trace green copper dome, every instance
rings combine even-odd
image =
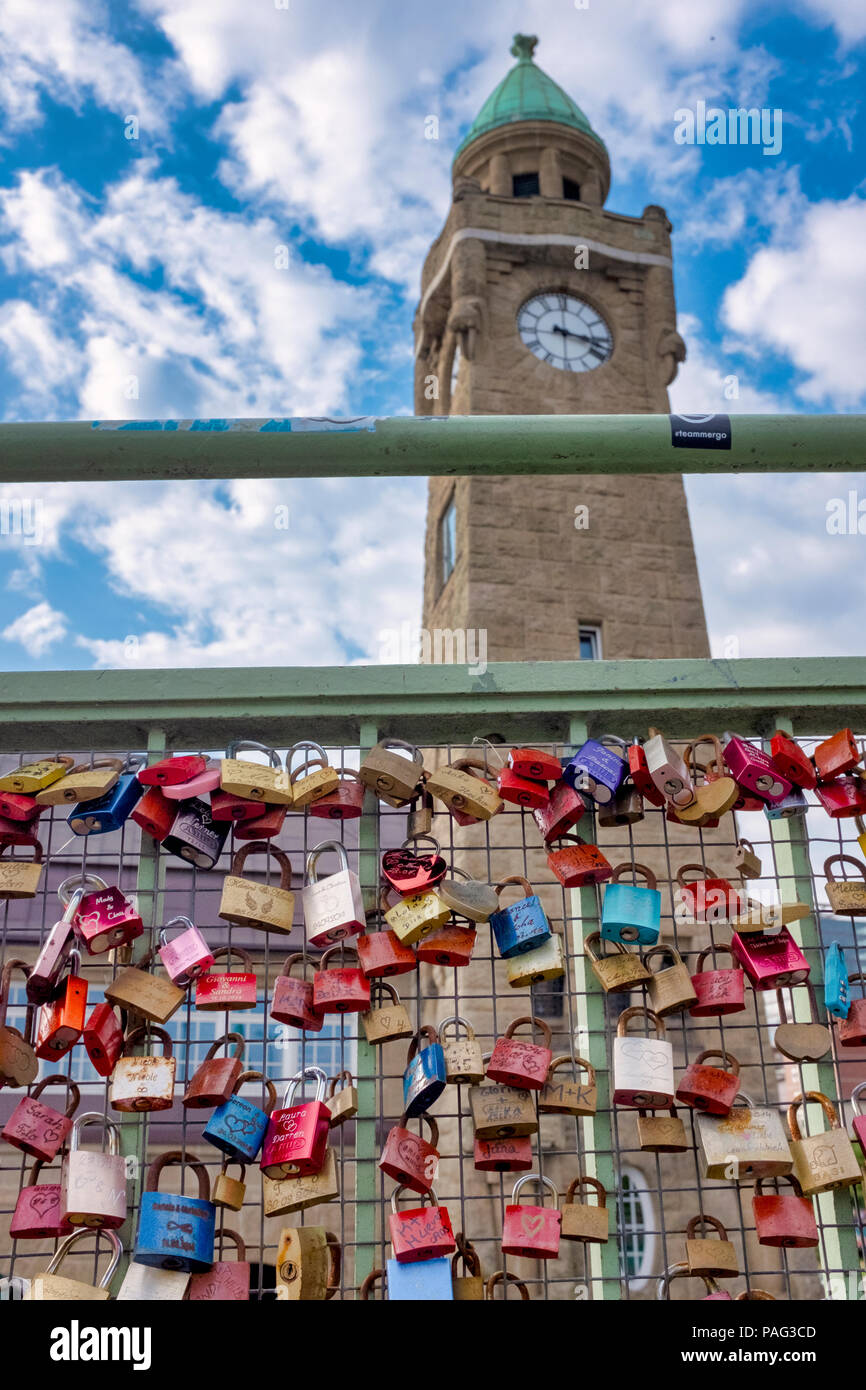
[[[519,60],[486,101],[468,133],[457,149],[455,158],[473,141],[489,131],[517,121],[550,121],[576,129],[593,138],[605,149],[604,145],[576,103],[543,71],[533,62],[533,54],[538,41],[536,37],[517,34],[510,52]]]

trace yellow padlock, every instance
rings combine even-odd
[[[74,765],[74,758],[58,754],[53,757],[24,765],[0,777],[0,791],[10,792],[18,794],[31,795],[45,788],[60,779]]]
[[[400,942],[406,945],[411,945],[429,934],[438,927],[444,926],[450,919],[451,911],[432,888],[421,893],[409,895],[386,911],[385,920]]]

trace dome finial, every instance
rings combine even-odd
[[[510,51],[519,61],[524,61],[531,62],[533,58],[534,52],[539,40],[536,36],[529,36],[522,34],[516,34]]]

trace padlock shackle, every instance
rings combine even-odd
[[[234,1060],[241,1060],[243,1056],[245,1043],[242,1035],[236,1032],[229,1032],[212,1042],[205,1055],[205,1061],[213,1060],[218,1050],[223,1046],[234,1045]]]
[[[48,1085],[58,1083],[64,1086],[68,1092],[68,1100],[65,1114],[68,1119],[72,1117],[80,1102],[80,1091],[78,1086],[70,1077],[63,1074],[53,1074],[42,1079],[33,1089],[29,1098],[36,1101]]]
[[[614,948],[613,954],[626,956],[630,954],[621,942],[601,937],[600,931],[596,930],[588,935],[584,940],[584,948],[591,961],[598,963],[602,960],[609,958],[611,954],[607,949],[608,945]],[[639,955],[631,957],[638,963],[644,964]],[[595,950],[597,944],[600,950]]]
[[[860,1097],[862,1095],[866,1096],[866,1079],[856,1085],[852,1090],[850,1098],[854,1111],[857,1116],[862,1116],[864,1112],[861,1110]]]
[[[230,968],[231,957],[236,956],[241,960],[245,967],[247,973],[254,973],[254,967],[251,957],[248,952],[236,945],[229,945],[216,948],[211,952],[215,961],[226,957],[227,963],[227,973],[231,973]],[[211,967],[206,973],[213,973]]]
[[[407,1066],[413,1059],[418,1051],[422,1050],[421,1045],[422,1041],[426,1040],[429,1046],[439,1043],[439,1037],[436,1029],[431,1025],[422,1025],[414,1035],[410,1042],[407,1054]]]
[[[236,760],[238,753],[243,751],[264,753],[268,758],[268,765],[277,770],[282,770],[282,764],[279,756],[275,749],[258,741],[248,740],[235,740],[226,745],[225,760]]]
[[[277,1096],[275,1084],[260,1071],[255,1070],[243,1071],[235,1083],[232,1094],[238,1095],[243,1084],[252,1080],[263,1080],[267,1096],[266,1106],[262,1107],[267,1115],[271,1114],[275,1106]]]
[[[481,774],[475,778],[491,787],[495,787],[495,780],[492,776],[488,767],[484,760],[467,756],[455,760],[450,764],[451,770],[464,771],[475,777],[477,772]]]
[[[661,1018],[657,1013],[642,1006],[631,1006],[621,1013],[617,1024],[616,1037],[621,1038],[628,1036],[628,1024],[632,1018],[642,1015],[648,1020],[652,1020],[656,1030],[657,1039],[664,1041],[666,1036],[665,1026]]]
[[[648,961],[657,955],[671,955],[674,960],[674,965],[666,968],[671,969],[683,964],[682,958],[676,946],[671,943],[665,942],[654,946],[643,954],[642,959],[644,966],[648,969]],[[657,972],[649,972],[654,974]]]
[[[570,1064],[573,1070],[582,1070],[588,1072],[590,1085],[596,1085],[596,1070],[592,1063],[580,1056],[571,1054],[562,1054],[552,1059],[548,1072],[548,1082],[552,1075],[559,1067]]]
[[[291,978],[291,970],[298,961],[302,962],[302,968],[305,972],[309,967],[315,971],[317,967],[315,962],[300,953],[294,953],[285,958],[280,971],[281,975]]]
[[[697,872],[698,877],[694,882],[717,879],[719,877],[706,864],[691,862],[680,866],[676,873],[676,882],[682,888],[690,886],[684,877],[685,873],[693,871]]]
[[[733,1301],[777,1301],[773,1295],[761,1289],[747,1289],[738,1294]]]
[[[472,1026],[467,1019],[459,1015],[452,1015],[442,1020],[438,1025],[437,1030],[440,1041],[444,1041],[444,1036],[450,1025],[454,1025],[454,1031],[455,1037],[459,1037],[460,1033],[460,1026],[463,1026],[468,1041],[475,1041],[476,1035]]]
[[[85,1112],[77,1117],[73,1123],[69,1146],[70,1152],[78,1151],[81,1134],[81,1130],[88,1125],[96,1125],[105,1130],[109,1140],[108,1150],[109,1156],[114,1157],[120,1155],[120,1132],[116,1123],[112,1120],[97,1112]]]
[[[354,1085],[354,1077],[350,1070],[344,1069],[339,1072],[331,1079],[328,1094],[329,1099],[336,1094],[338,1082],[343,1081],[343,1086],[341,1089],[350,1087]]]
[[[692,1240],[696,1238],[695,1232],[699,1230],[703,1233],[707,1226],[713,1227],[721,1241],[727,1241],[728,1237],[726,1229],[720,1220],[711,1215],[702,1212],[691,1218],[687,1224],[686,1233],[687,1240]]]
[[[533,896],[534,892],[532,885],[526,878],[520,875],[511,875],[502,880],[494,886],[494,891],[498,899],[502,891],[507,885],[514,884],[519,884],[523,889],[523,897],[526,898]]]
[[[280,889],[287,891],[291,886],[292,871],[291,862],[288,855],[285,851],[274,846],[267,840],[250,841],[237,850],[231,862],[230,870],[231,876],[241,876],[247,858],[254,853],[262,853],[276,860],[280,868]]]
[[[409,848],[416,849],[418,841],[425,841],[433,846],[435,856],[441,856],[441,847],[439,843],[432,834],[425,832],[419,832],[405,838],[401,844],[399,849],[405,849]]]
[[[639,873],[645,878],[648,890],[657,890],[657,877],[647,865],[634,861],[625,861],[615,867],[608,880],[608,884],[618,883],[622,874],[629,870],[635,878]]]
[[[505,1039],[511,1039],[516,1030],[525,1025],[536,1027],[541,1031],[545,1048],[550,1049],[552,1037],[551,1029],[544,1020],[532,1015],[524,1015],[512,1021],[508,1026],[504,1035]]]
[[[370,992],[371,996],[370,1005],[371,1012],[374,1009],[377,999],[381,999],[382,992],[386,992],[389,995],[393,1006],[399,1006],[401,1002],[398,992],[394,986],[387,979],[380,977],[375,977],[370,983]]]
[[[415,1118],[422,1122],[426,1122],[430,1131],[430,1143],[434,1149],[438,1149],[439,1137],[439,1130],[436,1118],[424,1112],[414,1117],[409,1117],[405,1110],[398,1121],[398,1127],[404,1129],[408,1129],[409,1118]]]
[[[451,1261],[452,1278],[457,1278],[458,1262],[462,1261],[464,1270],[468,1271],[469,1277],[480,1278],[482,1273],[481,1261],[477,1251],[473,1244],[465,1236],[461,1230],[455,1234],[455,1241],[456,1249]]]
[[[168,1031],[149,1022],[138,1026],[130,1032],[124,1041],[120,1056],[125,1057],[131,1055],[131,1051],[138,1043],[146,1042],[148,1035],[152,1035],[161,1040],[163,1047],[163,1057],[170,1060],[172,1056],[172,1041]]]
[[[429,1203],[433,1208],[438,1207],[439,1203],[435,1192],[431,1187],[427,1192],[420,1194],[414,1192],[410,1193],[411,1197],[417,1201],[423,1206]],[[403,1185],[398,1185],[391,1194],[391,1207],[392,1211],[395,1215],[399,1213],[399,1208],[398,1204],[401,1197],[408,1189]]]
[[[7,849],[11,850],[14,848],[29,847],[33,848],[34,852],[32,859],[23,860],[19,862],[41,864],[43,860],[43,848],[39,839],[32,833],[19,835],[15,840],[0,840],[0,859],[5,854]],[[10,854],[10,861],[18,862],[16,856]]]
[[[318,743],[308,740],[302,740],[292,745],[288,750],[286,756],[286,769],[289,774],[290,783],[308,768],[317,766],[323,768],[328,766],[327,755],[324,748]],[[301,766],[293,771],[292,766],[296,754],[299,750],[303,752],[309,749]],[[310,757],[310,750],[314,756]]]
[[[565,1199],[565,1205],[572,1205],[576,1191],[589,1187],[594,1190],[598,1198],[598,1207],[606,1210],[606,1203],[607,1191],[604,1185],[596,1178],[581,1174],[572,1180],[568,1187]]]
[[[317,1083],[316,1102],[324,1102],[328,1080],[326,1073],[319,1067],[310,1065],[304,1068],[290,1079],[284,1093],[281,1109],[286,1109],[290,1108],[294,1093],[298,1086],[308,1077],[316,1077]]]
[[[735,1076],[739,1078],[740,1070],[740,1065],[738,1059],[732,1054],[722,1049],[710,1049],[700,1052],[695,1060],[694,1065],[700,1065],[704,1063],[707,1058],[714,1057],[721,1058],[726,1064],[730,1064],[726,1070]]]
[[[527,1286],[516,1274],[500,1270],[493,1273],[488,1280],[485,1289],[485,1301],[493,1301],[497,1285],[504,1282],[516,1284],[520,1291],[521,1301],[531,1301],[530,1295]]]
[[[340,862],[340,868],[337,872],[347,871],[349,867],[348,855],[345,847],[341,842],[334,840],[328,840],[321,843],[308,852],[305,863],[304,882],[305,886],[317,883],[316,865],[320,856],[328,851],[336,854]]]
[[[701,1278],[708,1292],[718,1292],[718,1286],[714,1280],[708,1276],[691,1274],[687,1262],[677,1262],[667,1267],[657,1281],[656,1290],[656,1300],[669,1300],[669,1285],[675,1278],[688,1277]]]
[[[195,923],[187,916],[180,914],[169,919],[159,931],[158,936],[158,943],[160,947],[166,944],[168,930],[178,924],[182,924],[184,930],[196,930]]]
[[[370,1301],[370,1294],[376,1283],[380,1280],[384,1281],[385,1275],[384,1270],[380,1268],[375,1268],[366,1276],[361,1285],[359,1291],[359,1301]]]
[[[235,1231],[229,1228],[224,1228],[215,1234],[217,1243],[224,1239],[228,1239],[234,1243],[236,1247],[236,1255],[238,1262],[246,1262],[246,1248],[245,1243],[240,1235]],[[215,1249],[215,1258],[214,1263],[223,1263],[222,1258],[217,1262]],[[222,1255],[222,1249],[219,1254]]]
[[[710,955],[727,954],[731,957],[732,962],[735,961],[730,945],[722,944],[717,945],[713,944],[700,952],[697,959],[695,974],[703,973],[705,962]],[[730,969],[731,973],[743,973],[741,969],[734,964]],[[717,969],[714,963],[713,970]]]
[[[144,1189],[145,1192],[158,1191],[160,1175],[165,1167],[177,1165],[191,1168],[197,1177],[199,1190],[199,1200],[210,1201],[210,1189],[208,1172],[203,1163],[189,1157],[185,1158],[181,1150],[173,1150],[158,1156],[149,1166],[147,1170]]]
[[[239,1167],[241,1171],[240,1182],[244,1183],[247,1164],[240,1159],[226,1154],[223,1158],[220,1171],[221,1174],[225,1174],[229,1166],[235,1165]]]
[[[856,869],[859,876],[866,879],[866,868],[862,863],[852,856],[844,853],[838,853],[828,857],[824,862],[823,871],[825,878],[829,883],[833,883],[837,882],[829,866],[835,863],[842,863],[853,865]],[[841,881],[849,881],[844,879]]]
[[[794,1187],[795,1194],[798,1198],[803,1199],[804,1195],[800,1184],[797,1178],[792,1174],[778,1174],[774,1180],[788,1182]],[[759,1177],[755,1179],[754,1192],[754,1196],[762,1196],[762,1183],[771,1181],[769,1177]]]
[[[330,959],[336,954],[341,952],[345,955],[353,956],[360,967],[360,961],[357,950],[354,947],[346,945],[341,941],[324,952],[320,958],[318,969],[325,972],[329,967]],[[342,965],[336,968],[344,968]]]
[[[512,1203],[519,1205],[520,1201],[519,1193],[521,1188],[527,1183],[532,1182],[550,1189],[553,1194],[554,1209],[558,1209],[559,1203],[559,1192],[554,1182],[549,1176],[535,1172],[525,1174],[516,1181],[512,1193]],[[544,1200],[544,1196],[542,1192],[542,1205]]]
[[[787,1119],[790,1133],[793,1142],[802,1142],[802,1136],[799,1126],[797,1113],[800,1106],[810,1101],[820,1105],[828,1121],[830,1129],[839,1128],[838,1116],[835,1108],[827,1096],[820,1092],[814,1091],[807,1091],[796,1096],[787,1109]]]
[[[114,1230],[88,1227],[74,1232],[62,1239],[51,1259],[45,1273],[51,1275],[56,1273],[70,1249],[80,1240],[87,1236],[94,1235],[98,1243],[101,1237],[107,1238],[112,1250],[112,1257],[105,1273],[96,1287],[102,1290],[107,1289],[118,1266],[123,1250],[122,1243]]]
[[[58,885],[57,894],[60,902],[64,909],[64,916],[76,897],[79,901],[89,886],[97,890],[106,890],[109,886],[107,882],[99,876],[88,871],[68,876]],[[80,885],[76,888],[71,888],[73,884]]]

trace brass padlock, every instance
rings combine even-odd
[[[596,1072],[592,1064],[584,1058],[564,1054],[552,1059],[547,1080],[539,1096],[538,1106],[540,1113],[568,1114],[575,1116],[591,1116],[596,1113],[597,1097]],[[562,1067],[579,1068],[587,1073],[589,1079],[584,1082],[555,1077],[555,1072]]]
[[[447,1084],[476,1084],[484,1079],[485,1069],[481,1048],[471,1024],[463,1017],[456,1015],[445,1019],[439,1024],[437,1029],[444,1053]],[[454,1036],[450,1038],[446,1035],[453,1029]],[[460,1027],[464,1029],[465,1036],[460,1036]]]
[[[763,873],[762,863],[760,859],[755,853],[752,843],[741,836],[738,842],[735,864],[741,878],[761,878]]]
[[[518,1289],[521,1301],[531,1301],[527,1286],[516,1274],[500,1270],[492,1274],[487,1282],[485,1296],[485,1301],[495,1301],[495,1289],[501,1283],[505,1285],[507,1298],[507,1284],[514,1284]]]
[[[307,1209],[317,1205],[326,1203],[338,1197],[340,1193],[335,1151],[329,1146],[326,1150],[324,1165],[317,1173],[278,1179],[262,1174],[262,1184],[264,1215],[269,1217]]]
[[[607,828],[633,824],[644,819],[643,798],[630,777],[626,777],[608,804],[599,804],[597,810],[598,825]]]
[[[380,1045],[387,1042],[412,1037],[415,1031],[405,1007],[401,1002],[395,988],[386,980],[379,978],[372,980],[370,986],[371,1006],[369,1011],[364,1013],[361,1018],[367,1042],[372,1045]],[[387,994],[390,998],[390,1003],[382,1003],[382,994]]]
[[[218,916],[234,925],[290,935],[293,927],[294,895],[290,890],[292,871],[290,859],[286,853],[265,841],[254,841],[246,844],[236,852],[231,864],[231,874],[224,879]],[[280,886],[263,884],[240,876],[247,858],[252,853],[263,853],[274,858],[280,867]]]
[[[788,1109],[788,1125],[792,1140],[790,1148],[793,1162],[793,1176],[799,1181],[804,1197],[855,1185],[865,1180],[848,1134],[840,1126],[835,1108],[827,1096],[820,1092],[810,1091],[796,1096]],[[807,1101],[812,1101],[821,1106],[829,1123],[829,1129],[813,1135],[801,1136],[796,1111]]]
[[[416,798],[411,802],[406,822],[406,838],[410,839],[431,835],[433,826],[434,805],[432,796],[426,789],[426,784],[424,788]]]
[[[174,1101],[176,1061],[172,1054],[172,1043],[169,1034],[163,1028],[142,1026],[133,1030],[126,1038],[111,1079],[109,1104],[115,1111],[135,1113],[170,1109]],[[137,1044],[146,1042],[149,1033],[156,1036],[162,1044],[163,1056],[146,1055],[140,1058],[129,1055]]]
[[[484,778],[473,775],[471,768],[486,772],[485,764],[480,758],[466,757],[438,769],[428,776],[426,784],[429,791],[446,805],[450,811],[456,810],[477,820],[487,820],[500,812],[504,804],[493,783]]]
[[[92,764],[82,763],[72,768],[68,773],[35,794],[36,803],[43,806],[82,803],[102,797],[115,786],[124,767],[124,759],[114,758],[95,759]]]
[[[19,969],[28,981],[30,976],[30,968],[23,960],[9,959],[5,963],[0,974],[0,1088],[7,1086],[14,1088],[28,1086],[35,1080],[39,1070],[39,1062],[32,1043],[35,1006],[30,1002],[27,1007],[25,1033],[5,1022],[8,1007],[12,973]]]
[[[340,780],[338,771],[329,765],[325,751],[319,744],[309,741],[303,741],[293,745],[287,753],[287,765],[292,788],[294,810],[303,810],[338,789]],[[294,758],[299,749],[305,759],[298,770],[293,770]],[[317,769],[310,773],[309,768]]]
[[[337,1236],[323,1227],[305,1226],[296,1228],[288,1227],[281,1230],[276,1263],[276,1281],[284,1289],[283,1298],[287,1301],[328,1301],[340,1290],[342,1247]]]
[[[790,1174],[793,1164],[790,1148],[778,1108],[755,1107],[745,1094],[739,1093],[729,1114],[724,1116],[697,1114],[697,1125],[703,1173],[704,1178],[740,1181],[762,1177],[784,1176]]]
[[[480,1258],[475,1247],[465,1236],[463,1232],[458,1232],[455,1237],[456,1249],[451,1261],[452,1283],[454,1301],[484,1301],[485,1286]],[[458,1267],[462,1263],[464,1274],[458,1274]]]
[[[148,973],[146,967],[155,959],[156,947],[152,947],[136,966],[128,966],[120,970],[114,979],[107,982],[104,988],[105,999],[134,1016],[139,1016],[158,1024],[165,1024],[174,1014],[186,998],[186,992],[167,978]]]
[[[341,1124],[357,1115],[359,1106],[358,1092],[351,1071],[343,1070],[331,1079],[328,1095],[325,1102],[331,1116],[330,1123],[331,1128]],[[344,1082],[338,1091],[337,1087],[339,1082]]]
[[[432,889],[405,897],[385,912],[385,920],[400,942],[405,945],[412,945],[438,928],[447,924],[450,919],[451,911],[439,896],[438,892]]]
[[[60,779],[74,765],[74,758],[59,754],[52,757],[23,765],[0,777],[0,792],[7,792],[24,795],[34,795]]]
[[[33,834],[21,835],[15,844],[31,846],[34,852],[32,860],[15,859],[11,858],[4,860],[2,857],[11,846],[11,841],[0,841],[0,900],[22,899],[35,897],[41,876],[43,864],[43,852],[41,843]]]
[[[834,913],[855,916],[866,916],[866,875],[866,867],[852,856],[840,853],[828,857],[824,864],[827,897]],[[839,863],[853,865],[861,877],[857,881],[845,880],[839,881],[834,879],[831,867],[835,863]]]
[[[702,1213],[690,1219],[687,1226],[686,1257],[689,1273],[693,1275],[720,1278],[736,1277],[740,1272],[734,1245],[728,1239],[726,1229],[718,1218]],[[696,1236],[695,1232],[709,1225],[717,1231],[718,1239]]]
[[[657,955],[670,956],[674,964],[656,973],[650,971],[649,1000],[651,1009],[660,1016],[688,1010],[698,1001],[689,970],[675,946],[668,944],[653,947],[644,953],[643,960],[646,968],[651,958]]]
[[[475,1137],[481,1139],[505,1138],[532,1134],[538,1132],[538,1120],[531,1092],[500,1083],[471,1086],[469,1094]]]
[[[292,788],[288,772],[283,769],[279,755],[273,748],[255,741],[237,740],[228,745],[225,758],[220,761],[220,789],[243,800],[260,802],[264,805],[292,805]],[[237,758],[236,754],[243,751],[256,751],[264,753],[268,757],[269,766]]]
[[[741,795],[741,787],[725,772],[724,755],[720,740],[713,733],[700,736],[684,749],[683,760],[693,774],[695,800],[686,807],[675,807],[676,818],[682,823],[697,828],[716,824],[721,816],[731,810]],[[702,743],[709,743],[713,749],[713,756],[705,766],[699,763],[692,752]]]
[[[584,945],[585,952],[589,959],[593,972],[606,993],[631,991],[639,985],[649,982],[652,977],[639,956],[630,954],[625,947],[618,942],[602,942],[600,931],[595,931],[585,938]],[[609,945],[614,946],[615,955],[597,953]]]
[[[645,1110],[639,1110],[637,1124],[639,1149],[644,1152],[667,1153],[688,1151],[689,1146],[683,1121],[678,1115],[675,1106],[670,1104],[668,1115],[650,1114]]]
[[[245,1181],[246,1165],[225,1155],[219,1174],[215,1178],[212,1191],[211,1200],[215,1206],[226,1208],[233,1211],[241,1211],[244,1202],[246,1186]],[[227,1167],[233,1164],[237,1164],[242,1172],[238,1180],[227,1175]]]
[[[83,1230],[72,1233],[60,1242],[44,1274],[36,1275],[29,1290],[24,1296],[25,1300],[34,1301],[108,1301],[110,1297],[110,1284],[124,1249],[114,1230],[98,1230],[94,1232]],[[98,1242],[101,1236],[108,1240],[112,1250],[112,1258],[98,1285],[91,1285],[59,1275],[57,1271],[73,1245],[94,1233]]]
[[[423,773],[423,757],[418,747],[398,739],[383,739],[363,759],[359,769],[359,777],[362,784],[378,795],[379,799],[394,807],[402,807],[416,798]],[[399,747],[409,752],[411,756],[409,760],[389,750]]]
[[[571,1240],[587,1244],[607,1243],[609,1237],[609,1226],[610,1214],[606,1205],[606,1189],[599,1180],[589,1176],[579,1175],[568,1187],[562,1212],[561,1235],[563,1240]],[[594,1206],[584,1203],[574,1203],[575,1193],[589,1187],[594,1190],[598,1199],[598,1205]]]
[[[564,977],[565,969],[562,936],[552,931],[547,940],[540,945],[520,955],[506,959],[506,970],[509,986],[513,988],[526,988],[544,981]]]

